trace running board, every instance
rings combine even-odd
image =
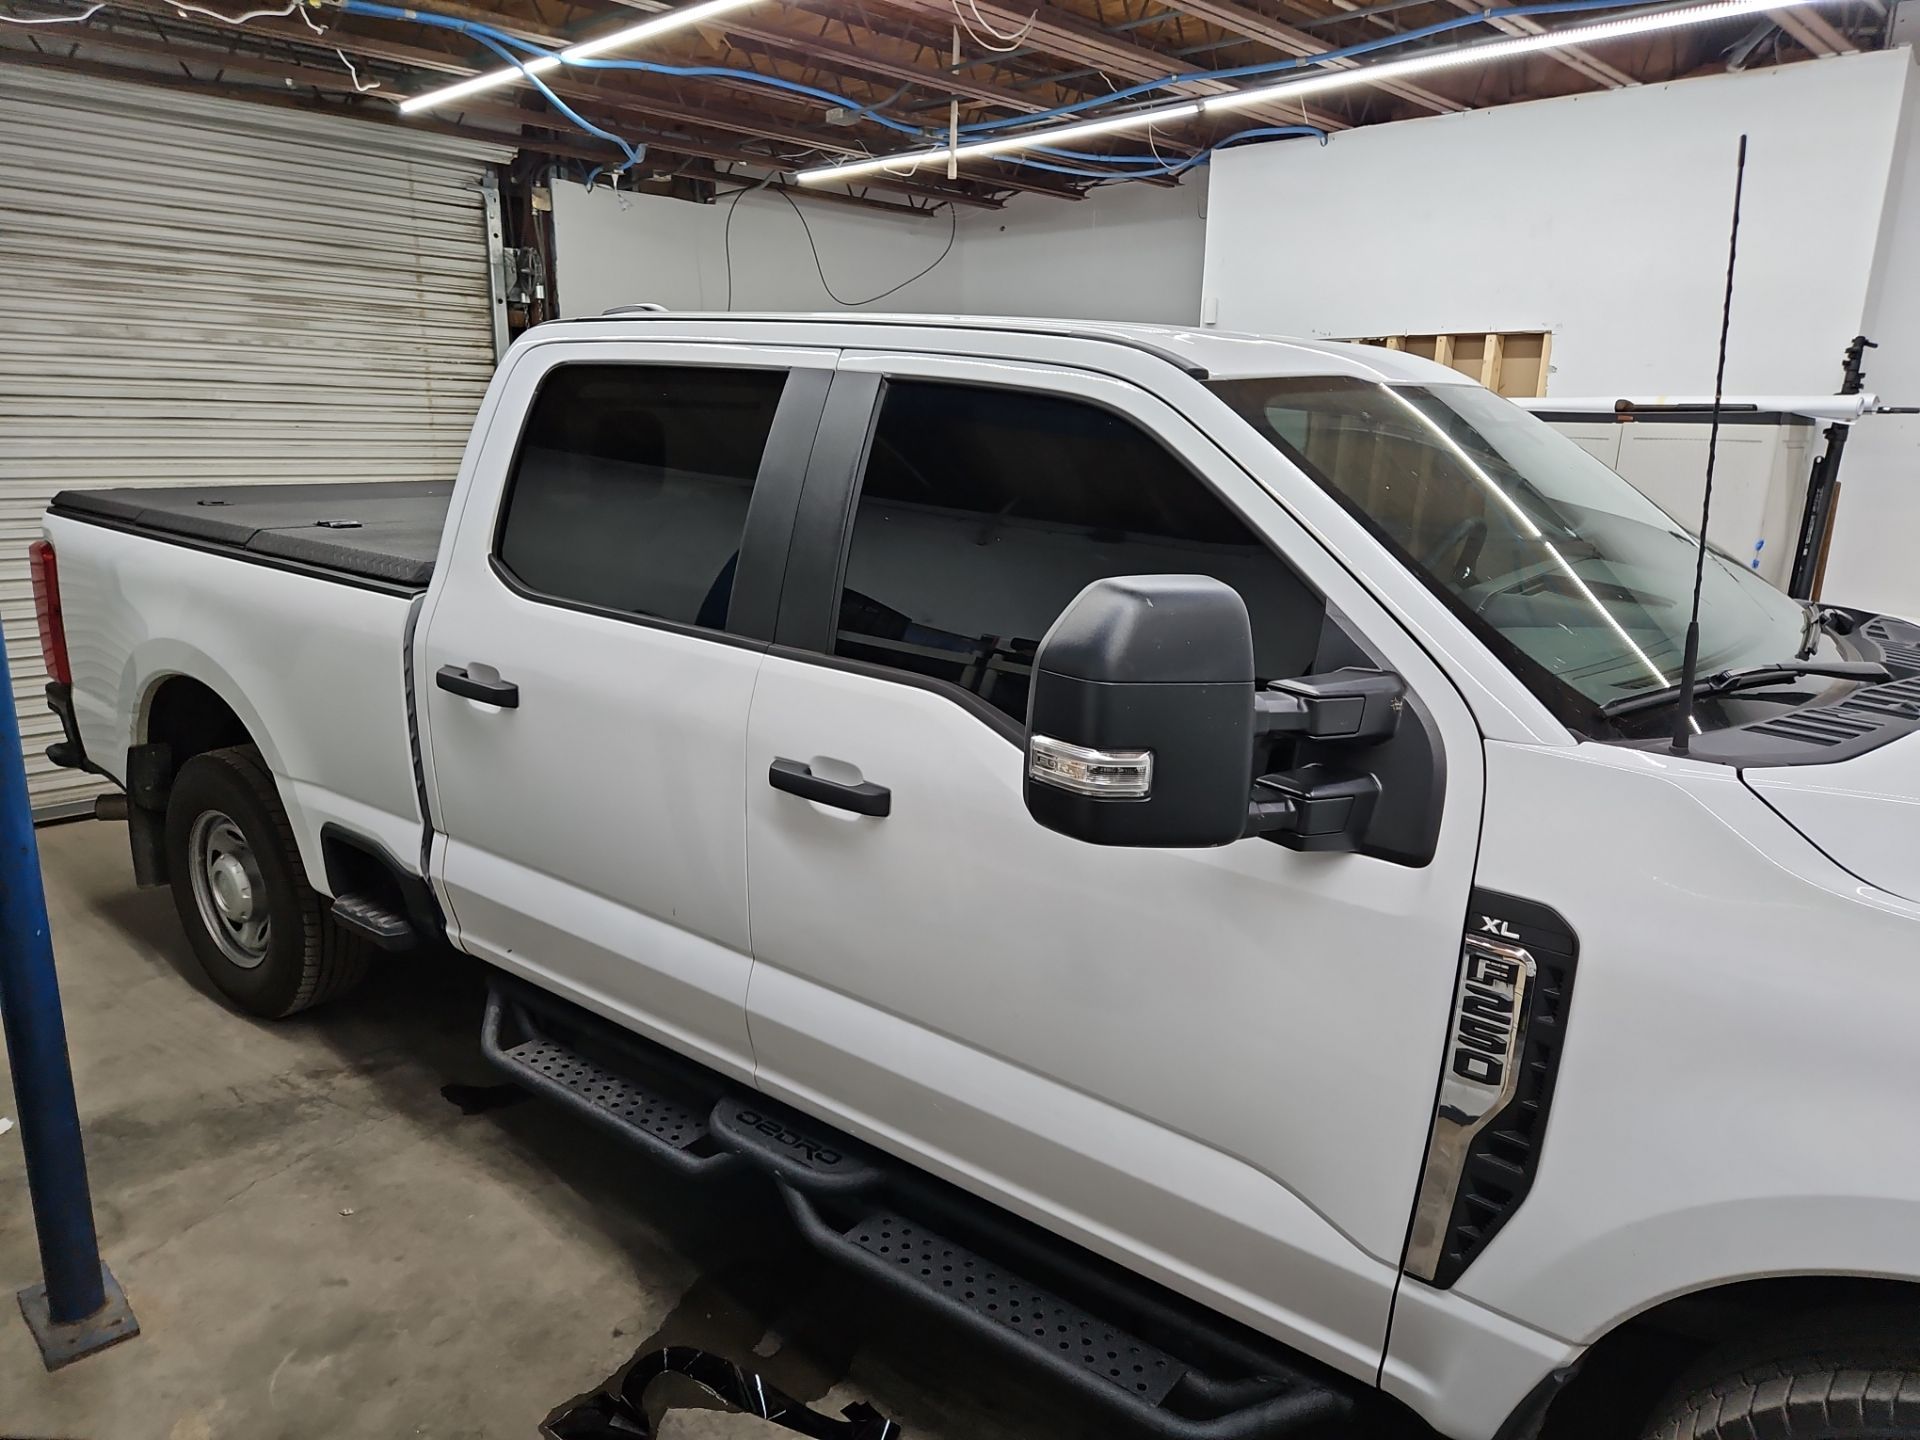
[[[418,936],[411,921],[363,895],[344,894],[335,898],[330,908],[331,917],[341,928],[383,950],[402,951],[414,948],[418,943]]]
[[[482,1044],[488,1058],[518,1082],[567,1106],[682,1171],[701,1172],[741,1161],[771,1176],[806,1242],[896,1296],[940,1313],[986,1342],[1052,1376],[1089,1401],[1165,1440],[1275,1440],[1333,1427],[1352,1414],[1356,1386],[1249,1331],[766,1097],[734,1088],[691,1063],[539,992],[503,979],[489,994]]]
[[[560,1007],[564,1004],[517,985],[508,993],[497,983],[490,990],[482,1029],[482,1047],[486,1058],[517,1083],[576,1112],[680,1171],[702,1172],[731,1161],[733,1156],[713,1146],[707,1119],[714,1091],[675,1071],[688,1062],[644,1052],[624,1033],[583,1032]]]

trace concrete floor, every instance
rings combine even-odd
[[[183,940],[167,893],[133,888],[123,826],[86,821],[45,828],[39,836],[103,1251],[143,1326],[140,1337],[49,1376],[13,1304],[0,1298],[0,1436],[54,1440],[259,1440],[534,1436],[542,1418],[657,1342],[700,1344],[741,1360],[757,1355],[770,1382],[828,1410],[866,1398],[917,1437],[1016,1440],[1089,1435],[1059,1392],[1008,1373],[956,1333],[889,1309],[798,1245],[771,1193],[749,1177],[696,1189],[633,1156],[590,1126],[535,1100],[468,1116],[439,1093],[446,1083],[493,1083],[476,1045],[483,986],[477,968],[455,956],[395,963],[349,1001],[277,1025],[240,1016],[214,998]],[[8,1293],[39,1279],[16,1127],[0,1138],[0,1284]],[[665,1437],[790,1435],[758,1420],[676,1408],[660,1422]],[[16,1114],[0,1075],[0,1116]]]

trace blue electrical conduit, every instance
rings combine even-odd
[[[1244,140],[1275,137],[1309,135],[1317,137],[1322,145],[1328,143],[1328,131],[1310,125],[1257,127],[1235,133],[1223,138],[1191,157],[1172,163],[1155,161],[1152,169],[1105,170],[1063,165],[1012,154],[993,157],[1001,163],[1015,164],[1054,173],[1109,182],[1130,181],[1162,175],[1178,175],[1205,163],[1215,151]],[[1123,158],[1103,155],[1096,158],[1104,161]],[[1063,153],[1048,149],[1045,153]]]
[[[1175,74],[1031,114],[973,123],[960,127],[961,134],[976,135],[1071,116],[1164,89],[1201,82],[1234,80],[1317,67],[1493,20],[1635,7],[1635,0],[1543,0],[1537,3],[1490,8],[1316,54],[1238,67]],[[563,63],[581,69],[622,69],[687,78],[723,78],[797,94],[845,109],[901,134],[935,143],[948,132],[943,128],[929,128],[883,115],[873,106],[821,88],[752,71],[722,66],[676,66],[641,60],[588,58]],[[504,45],[541,59],[559,53],[485,24],[367,0],[337,0],[343,12],[424,24],[469,35],[524,71],[526,62],[500,50]],[[526,77],[567,117],[584,130],[617,144],[630,156],[623,170],[638,162],[629,143],[581,119],[532,74]],[[1131,164],[1159,163],[1154,156],[1098,157],[1106,161]],[[1027,161],[1037,168],[1044,162]]]
[[[526,62],[517,58],[504,46],[486,36],[474,36],[503,59],[519,67],[526,79],[542,93],[554,109],[585,132],[606,140],[619,147],[626,157],[625,162],[615,170],[616,176],[640,164],[646,157],[646,146],[633,144],[616,134],[586,120],[559,98],[556,93],[528,68]],[[598,170],[592,178],[597,178]]]
[[[569,68],[634,70],[683,78],[727,78],[794,93],[855,112],[900,133],[922,138],[939,132],[886,116],[857,100],[821,88],[752,71],[722,66],[679,66],[632,59],[585,58],[563,62]],[[498,54],[501,45],[524,51],[531,59],[557,57],[560,53],[483,23],[462,20],[413,9],[404,9],[370,0],[339,0],[342,12],[378,18],[415,22],[459,32],[487,44]],[[524,69],[524,62],[512,56],[505,56],[508,62]],[[527,77],[539,86],[538,76]]]

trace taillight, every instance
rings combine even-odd
[[[38,538],[29,545],[29,566],[43,660],[50,679],[66,685],[71,685],[71,672],[64,629],[54,548],[48,540]]]

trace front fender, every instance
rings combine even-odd
[[[1461,1295],[1570,1343],[1585,1343],[1666,1298],[1744,1279],[1814,1273],[1920,1279],[1920,1128],[1912,1108],[1920,1087],[1920,1049],[1911,1040],[1920,1011],[1920,905],[1873,889],[1839,868],[1748,790],[1734,769],[1601,745],[1551,752],[1491,744],[1481,882],[1552,905],[1579,934],[1581,960],[1554,1098],[1532,1193],[1456,1284]]]

